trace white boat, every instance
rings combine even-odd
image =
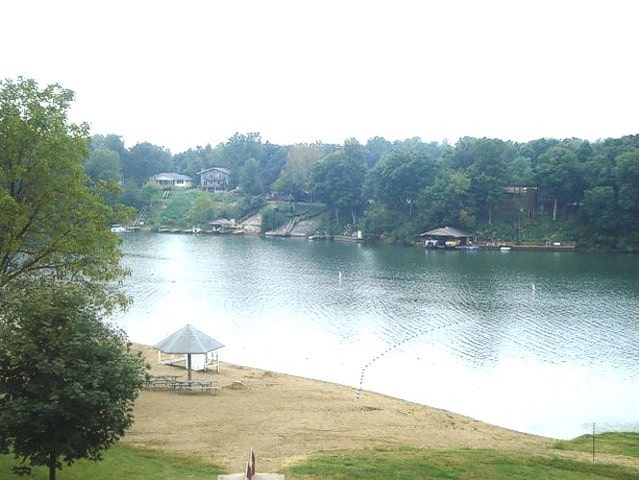
[[[110,230],[111,228],[111,232],[118,233],[126,232],[127,231],[125,227],[124,227],[119,224],[112,224]]]
[[[502,246],[499,248],[500,252],[507,252],[511,251],[511,247],[509,246]]]

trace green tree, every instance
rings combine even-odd
[[[143,357],[131,353],[124,334],[106,324],[86,291],[46,282],[7,303],[0,317],[0,451],[5,454],[11,452],[25,464],[48,466],[50,480],[55,480],[56,471],[80,458],[100,460],[103,451],[119,439],[133,423],[132,407],[146,378]]]
[[[253,158],[249,158],[238,170],[237,177],[238,186],[242,192],[248,195],[261,195],[264,191],[264,187],[259,174],[259,164],[257,160]]]
[[[615,158],[615,167],[614,171],[619,189],[619,195],[618,200],[620,209],[623,215],[624,224],[633,224],[639,216],[639,148],[624,152]]]
[[[213,149],[210,144],[204,147],[198,146],[194,149],[190,149],[184,152],[174,155],[173,159],[177,172],[183,174],[188,175],[195,179],[198,178],[198,172],[213,166],[222,166],[220,159],[220,148]]]
[[[350,213],[353,224],[357,224],[357,214],[363,205],[363,193],[366,171],[361,147],[355,140],[347,140],[343,149],[328,155],[314,165],[311,175],[311,187],[317,198],[333,210],[337,225],[341,224],[341,214]]]
[[[386,153],[392,149],[392,143],[382,137],[377,136],[368,140],[365,146],[365,151],[364,155],[366,164],[369,169],[373,168],[382,157]]]
[[[153,175],[163,172],[169,172],[174,170],[173,159],[169,151],[163,148],[147,142],[139,143],[132,147],[123,160],[123,175],[126,180],[134,180],[138,186],[142,186]]]
[[[112,151],[118,154],[121,159],[127,155],[128,151],[119,135],[111,134],[104,135],[96,134],[91,138],[90,147],[91,151],[101,149]]]
[[[573,150],[566,146],[562,145],[552,147],[538,158],[535,174],[536,180],[543,193],[553,197],[553,208],[552,219],[556,221],[557,209],[560,201],[566,201],[578,198],[577,188],[581,178],[580,166],[578,162],[577,156]]]
[[[512,161],[508,163],[506,175],[510,186],[518,186],[522,187],[527,186],[533,186],[533,173],[530,159],[521,155],[517,155]]]
[[[471,178],[462,170],[442,170],[437,176],[433,184],[425,188],[420,197],[419,202],[423,207],[422,212],[423,222],[429,229],[447,225],[464,228],[470,228],[474,226],[476,220],[470,205]]]
[[[407,212],[411,217],[420,191],[433,182],[436,172],[436,164],[432,157],[418,145],[412,148],[401,148],[395,149],[384,155],[375,168],[375,175],[377,186],[377,197],[389,208]]]
[[[614,190],[609,186],[598,186],[587,190],[585,194],[582,213],[590,226],[589,230],[599,234],[611,235],[615,232],[619,224],[619,211]]]
[[[215,219],[215,206],[211,194],[208,192],[199,191],[194,200],[190,211],[190,215],[195,224],[201,226],[205,226]]]
[[[504,189],[507,185],[507,155],[508,151],[507,144],[500,140],[484,138],[475,141],[471,148],[473,163],[466,169],[471,181],[471,194],[478,212],[484,211],[487,215],[488,225],[492,224],[492,216],[494,209],[504,196]]]
[[[146,197],[144,194],[143,189],[136,184],[134,180],[127,180],[122,187],[120,199],[124,204],[139,209],[143,207],[146,202]],[[161,189],[158,184],[157,187]]]
[[[46,277],[79,284],[93,293],[96,301],[112,307],[126,300],[112,284],[126,273],[120,265],[119,238],[109,231],[109,222],[113,219],[114,209],[105,203],[84,172],[82,163],[88,152],[88,128],[86,124],[77,125],[67,122],[67,115],[74,93],[55,84],[40,89],[35,81],[21,78],[15,81],[7,80],[0,82],[0,304],[14,291],[20,291],[20,283]]]
[[[101,149],[92,150],[85,162],[84,167],[87,174],[93,181],[108,180],[120,181],[122,174],[121,160],[118,153],[112,150],[105,149],[99,148]]]
[[[298,201],[302,198],[303,194],[309,187],[310,176],[313,166],[322,156],[320,149],[315,145],[308,145],[300,144],[290,148],[287,155],[286,163],[279,177],[274,186],[277,191],[291,195],[294,201]]]

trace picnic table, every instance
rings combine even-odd
[[[211,394],[212,392],[215,396],[220,387],[217,380],[176,380],[170,383],[169,388],[176,390],[178,393],[199,392]]]
[[[162,389],[166,390],[171,388],[171,384],[177,381],[181,377],[178,375],[160,375],[156,376],[151,376],[147,383],[147,389],[154,390]]]

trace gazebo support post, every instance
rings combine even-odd
[[[191,353],[187,354],[187,365],[188,379],[190,382],[192,378],[191,373],[192,366],[191,361]]]

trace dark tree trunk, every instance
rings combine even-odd
[[[49,460],[48,464],[49,470],[49,480],[56,480],[56,463],[57,458],[55,452],[51,451],[49,454]]]

